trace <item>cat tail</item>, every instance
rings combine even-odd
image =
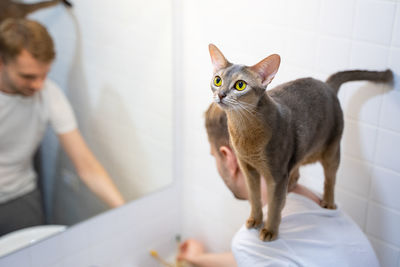
[[[393,81],[393,73],[389,68],[385,71],[364,71],[360,70],[346,71],[338,72],[330,76],[325,82],[334,89],[336,93],[337,93],[341,85],[346,82],[353,81],[360,81],[365,80],[375,82],[380,82],[389,83]]]

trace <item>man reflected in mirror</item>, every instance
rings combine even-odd
[[[52,81],[46,77],[56,56],[53,41],[47,30],[37,22],[25,19],[8,19],[0,24],[0,174],[0,236],[15,230],[44,223],[40,192],[37,187],[37,176],[33,167],[33,157],[43,138],[48,122],[57,135],[61,145],[71,160],[80,178],[89,188],[93,192],[110,207],[117,207],[124,204],[124,199],[106,171],[94,156],[79,132],[74,114],[70,104],[60,88]]]

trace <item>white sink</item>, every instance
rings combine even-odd
[[[0,237],[0,257],[1,257],[13,251],[34,243],[46,238],[54,234],[64,231],[67,227],[63,225],[41,225],[39,226],[35,226],[26,228],[12,232]]]

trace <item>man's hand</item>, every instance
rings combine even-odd
[[[180,245],[179,249],[179,253],[176,258],[180,261],[184,260],[190,263],[195,263],[197,258],[205,253],[204,245],[198,241],[193,239],[189,239]]]
[[[200,242],[193,239],[189,239],[180,245],[179,250],[177,257],[177,261],[185,261],[195,266],[202,267],[233,267],[237,266],[234,258],[231,252],[221,253],[209,253],[205,252],[204,245]]]

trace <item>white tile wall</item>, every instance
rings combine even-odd
[[[400,91],[396,90],[397,91],[386,91],[386,92],[383,99],[384,103],[383,103],[380,115],[380,126],[383,128],[397,132],[400,132],[400,120],[396,119],[393,115],[394,114],[399,114],[400,112],[400,107],[398,104],[400,101]]]
[[[400,143],[400,82],[400,2],[390,0],[370,0],[250,1],[245,2],[208,0],[202,1],[183,1],[183,47],[184,129],[185,136],[184,187],[184,236],[193,236],[207,242],[209,249],[213,251],[222,251],[229,247],[231,236],[221,242],[221,236],[217,234],[219,225],[222,231],[234,233],[247,217],[247,210],[243,203],[235,200],[221,182],[207,149],[208,145],[206,136],[197,132],[205,130],[203,113],[211,101],[209,82],[212,69],[207,48],[208,43],[215,43],[230,60],[236,63],[253,64],[271,53],[280,53],[282,58],[281,67],[272,86],[305,75],[324,79],[333,72],[354,68],[382,70],[390,67],[396,74],[395,88],[364,82],[348,83],[341,88],[339,97],[345,113],[346,126],[342,146],[342,162],[338,176],[336,195],[337,202],[360,226],[370,239],[378,255],[382,266],[400,266],[399,226],[400,200],[398,192],[400,177],[400,158],[398,154]],[[317,191],[322,191],[323,173],[320,165],[313,165],[302,170],[300,181]],[[225,215],[222,219],[234,224],[209,224],[219,211]]]
[[[400,13],[400,6],[397,4],[396,14],[393,34],[392,38],[392,44],[395,46],[400,46],[400,17],[399,19]]]
[[[370,162],[374,161],[373,160],[377,135],[378,131],[376,127],[375,127],[352,120],[345,120],[345,127],[342,141],[343,145],[343,153],[347,154],[356,158]]]
[[[390,50],[387,46],[383,46],[375,44],[364,42],[354,42],[352,48],[351,53],[350,66],[351,68],[368,69],[384,69],[388,67],[388,63]]]
[[[357,159],[349,156],[343,156],[341,160],[341,164],[337,176],[337,186],[345,189],[349,192],[363,198],[367,198],[370,190],[370,181],[372,165],[362,160]]]
[[[320,6],[320,0],[307,0],[303,1],[289,0],[288,2],[287,17],[289,25],[297,25],[297,28],[307,30],[311,30],[316,29],[319,16]],[[251,16],[251,14],[247,14],[247,16]],[[262,10],[261,6],[258,7]],[[267,6],[263,7],[267,9]],[[251,8],[255,8],[253,7],[250,5]]]
[[[398,152],[400,148],[400,133],[391,132],[386,130],[379,130],[379,134],[377,142],[375,161],[377,165],[390,169],[399,173],[400,171],[399,157]]]
[[[372,83],[366,84],[362,82],[352,82],[354,83],[349,83],[347,87],[344,87],[341,89],[346,90],[346,99],[341,103],[344,107],[345,111],[345,117],[374,126],[378,125],[382,99],[383,97],[383,87]]]
[[[320,31],[324,33],[350,38],[352,34],[353,25],[354,21],[354,12],[356,1],[354,0],[346,1],[348,0],[341,0],[337,1],[333,0],[325,0],[321,2],[321,10],[319,15],[320,19]]]
[[[375,166],[372,170],[371,189],[370,194],[371,200],[382,205],[396,210],[400,210],[400,203],[398,195],[398,189],[400,185],[400,174],[390,170]]]
[[[346,69],[349,63],[351,51],[351,42],[347,39],[338,38],[331,36],[321,36],[319,40],[317,51],[317,63],[316,67],[317,71],[329,74],[331,74],[339,70]]]
[[[397,74],[396,78],[399,79],[398,73],[400,70],[400,66],[399,68],[398,64],[400,57],[400,46],[393,46],[391,49],[391,53],[389,61],[389,65]],[[397,85],[396,83],[396,89],[400,88],[399,87],[398,83]]]
[[[366,0],[362,0],[357,3],[355,16],[354,39],[361,40],[384,45],[390,45],[392,37],[392,32],[394,21],[394,17],[396,10],[396,3],[386,1]]]
[[[316,54],[315,52],[317,48],[317,34],[313,32],[299,31],[290,31],[288,38],[288,43],[286,51],[286,57],[285,61],[289,64],[310,70],[315,66],[316,58]],[[298,51],[302,51],[302,53],[298,53]]]

